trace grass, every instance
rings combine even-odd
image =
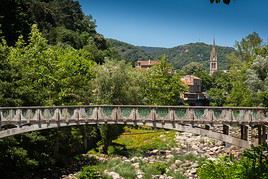
[[[140,165],[141,163],[141,169],[144,173],[144,179],[151,179],[153,175],[161,175],[165,173],[166,172],[166,168],[168,167],[166,163],[162,162],[149,163],[145,163],[141,162]]]
[[[126,179],[131,179],[135,178],[136,175],[134,167],[130,164],[132,163],[125,162],[118,160],[114,159],[113,161],[113,159],[102,163],[97,164],[96,167],[98,170],[102,175],[103,176],[105,176],[104,172],[105,170],[112,171],[113,171],[119,174],[120,176],[125,178]]]
[[[170,171],[166,173],[168,174],[166,175],[173,177],[175,179],[187,179],[184,175],[179,172],[174,171]]]
[[[140,162],[141,169],[144,173],[144,179],[151,179],[153,175],[161,175],[166,174],[167,176],[171,176],[175,179],[185,179],[187,178],[180,173],[181,172],[169,170],[168,167],[169,166],[166,162],[162,162],[148,163]]]
[[[129,151],[144,152],[155,149],[162,150],[169,149],[175,146],[176,145],[175,140],[176,131],[168,131],[160,129],[144,128],[146,127],[138,128],[133,128],[125,127],[125,132],[117,139],[113,141],[115,144],[124,145],[127,151],[128,150]]]
[[[168,162],[170,163],[168,164],[174,163],[176,160],[187,161],[197,162],[199,165],[203,163],[201,162],[203,162],[208,158],[202,157],[201,157],[197,155],[190,153],[191,154],[178,155],[174,155],[174,158]]]

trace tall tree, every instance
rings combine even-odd
[[[146,81],[147,83],[144,87],[144,93],[146,101],[146,104],[159,105],[178,105],[180,101],[180,95],[184,92],[185,92],[187,88],[186,87],[181,81],[181,77],[177,72],[176,74],[172,66],[168,62],[166,57],[162,56],[160,61],[162,62],[158,65],[156,65],[148,70],[148,72],[146,75]]]
[[[142,76],[135,72],[135,71],[130,64],[124,61],[112,60],[107,60],[104,64],[96,68],[96,78],[92,81],[93,91],[92,89],[93,95],[93,102],[97,104],[114,104],[118,105],[131,104],[139,104],[142,102],[143,98],[141,87],[143,80]],[[101,125],[100,128],[100,133],[102,137],[102,152],[107,153],[108,147],[112,142],[112,140],[118,137],[118,136],[123,130],[122,126],[112,125]]]

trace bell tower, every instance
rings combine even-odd
[[[211,75],[217,71],[218,69],[217,54],[217,52],[215,42],[215,37],[213,40],[213,44],[210,55],[210,75]]]

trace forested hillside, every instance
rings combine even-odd
[[[111,39],[108,39],[109,42],[112,48],[116,51],[125,59],[133,61],[136,61],[140,59],[159,59],[161,55],[165,54],[168,58],[170,62],[174,65],[175,68],[180,69],[184,66],[192,62],[198,62],[204,65],[207,70],[209,66],[208,60],[209,62],[211,47],[212,46],[204,43],[192,43],[171,48],[150,47],[138,46],[131,45],[126,43]],[[228,69],[228,59],[227,57],[230,53],[235,52],[235,48],[227,47],[217,46],[218,53],[219,69]]]
[[[151,59],[152,57],[146,52],[140,48],[138,47],[127,43],[112,39],[107,39],[109,45],[111,49],[112,49],[120,55],[122,59],[128,60],[134,62],[138,60],[139,59]]]
[[[78,1],[64,0],[59,1],[57,0],[26,0],[22,1],[18,0],[7,0],[0,3],[0,36],[6,40],[8,45],[14,45],[20,35],[28,43],[28,35],[31,31],[32,24],[37,24],[39,29],[51,45],[57,45],[70,46],[76,49],[84,48],[88,51],[92,51],[94,56],[94,61],[101,63],[103,62],[104,56],[107,56],[107,44],[105,38],[100,34],[96,32],[96,23],[92,16],[87,16],[83,13],[80,5]]]

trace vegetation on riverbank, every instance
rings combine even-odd
[[[113,145],[110,146],[108,152],[108,160],[100,161],[95,165],[88,166],[82,169],[79,175],[79,178],[83,178],[86,174],[89,178],[90,173],[94,170],[95,174],[103,176],[104,178],[107,177],[107,172],[111,172],[113,171],[117,173],[122,177],[129,179],[135,178],[137,174],[131,162],[122,160],[117,158],[118,155],[122,157],[126,156],[129,158],[135,157],[137,161],[135,161],[139,166],[141,171],[144,172],[144,178],[149,179],[154,175],[160,175],[167,174],[168,176],[172,176],[176,178],[185,178],[179,172],[175,172],[171,170],[165,170],[169,167],[170,163],[164,160],[163,158],[161,162],[150,163],[144,162],[140,159],[138,159],[137,156],[142,157],[146,156],[150,151],[157,150],[167,150],[172,148],[176,146],[175,139],[175,131],[168,131],[160,129],[159,130],[148,127],[139,127],[135,128],[131,127],[125,127],[123,133],[115,140],[113,140]],[[172,159],[173,162],[180,157],[178,156]],[[100,155],[90,150],[89,153],[94,153],[94,155]],[[187,155],[184,159],[194,158],[193,156],[187,157]]]
[[[238,159],[232,156],[224,156],[215,160],[215,161],[210,160],[206,160],[200,168],[199,167],[198,174],[201,179],[227,179],[225,178],[232,179],[241,179],[239,178],[248,179],[266,179],[268,176],[268,161],[267,157],[268,151],[268,144],[261,145],[263,146],[254,147],[243,152],[242,156]]]
[[[156,149],[158,150],[162,150],[169,149],[175,146],[176,145],[175,140],[175,131],[168,131],[160,129],[156,130],[151,130],[153,129],[148,127],[142,128],[131,128],[125,127],[124,133],[123,133],[115,140],[113,142],[122,146],[125,146],[127,153],[133,156],[136,155],[134,156],[141,154],[141,155],[148,151]]]
[[[109,46],[104,37],[96,32],[96,24],[92,17],[84,15],[78,1],[68,0],[59,1],[55,0],[27,1],[13,0],[1,1],[0,16],[0,106],[26,106],[96,104],[119,104],[178,105],[180,101],[180,95],[188,89],[180,80],[182,75],[191,74],[200,77],[203,81],[202,89],[208,93],[211,99],[211,104],[219,106],[225,105],[238,106],[268,106],[268,47],[262,44],[262,40],[257,33],[252,33],[236,44],[236,52],[229,56],[230,60],[228,72],[217,72],[211,77],[202,64],[192,63],[178,70],[168,63],[168,57],[161,56],[161,63],[145,71],[135,70],[130,63],[122,60],[120,56]],[[60,176],[60,172],[53,176],[46,176],[52,174],[51,170],[65,167],[70,164],[75,156],[95,148],[101,152],[110,154],[137,155],[143,155],[146,151],[156,149],[166,149],[174,146],[174,132],[161,130],[149,131],[145,129],[126,128],[125,134],[121,135],[123,126],[97,125],[90,126],[70,127],[28,133],[7,138],[0,140],[0,168],[1,178],[33,178],[37,175],[48,178],[56,178]],[[104,169],[116,164],[114,169],[123,175],[133,177],[132,167],[120,161],[111,161],[98,166]],[[163,173],[166,162],[154,165],[140,164],[148,177],[153,173]],[[264,158],[260,165],[255,165],[251,162],[247,163],[236,163],[230,160],[226,162],[236,166],[245,166],[252,167],[259,170],[266,166],[266,158]],[[225,167],[225,163],[220,161],[220,166]],[[147,134],[135,135],[140,131]],[[252,161],[259,155],[252,155]],[[90,171],[96,171],[98,168],[90,168]],[[186,64],[186,60],[182,62],[177,64]],[[173,56],[173,52],[167,55]],[[197,57],[197,53],[191,53]]]

